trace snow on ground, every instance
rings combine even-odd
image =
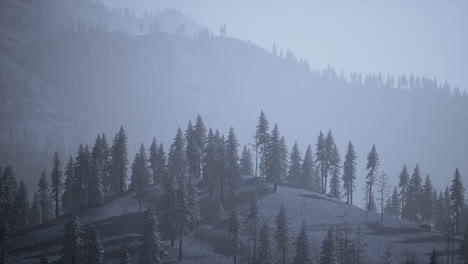
[[[360,225],[364,234],[364,242],[367,246],[365,252],[365,263],[381,263],[383,253],[388,249],[395,257],[395,262],[402,259],[396,255],[413,254],[421,260],[427,261],[429,252],[433,249],[445,250],[445,236],[440,233],[419,228],[417,224],[399,219],[386,217],[383,224],[379,224],[380,216],[374,212],[369,214],[369,225],[365,225],[365,211],[359,208],[316,192],[289,187],[279,186],[277,192],[272,192],[270,188],[266,188],[262,180],[244,179],[235,197],[227,197],[226,213],[235,205],[239,208],[243,218],[247,215],[248,202],[253,192],[257,195],[262,219],[267,221],[272,228],[281,203],[285,203],[292,230],[290,242],[294,241],[302,221],[306,221],[311,239],[314,256],[319,257],[321,242],[328,229],[333,226],[342,229],[346,226],[353,233]],[[99,225],[109,261],[117,257],[123,244],[128,244],[131,254],[137,254],[136,249],[139,243],[139,205],[134,193],[128,191],[104,204],[101,208],[89,210],[79,215],[81,223],[85,229]],[[46,253],[53,259],[59,259],[65,219],[61,218],[40,226],[27,228],[12,235],[10,255],[13,263],[24,264],[35,263],[39,257]],[[184,239],[184,263],[231,263],[232,259],[225,247],[227,220],[221,222],[206,224],[193,234],[187,234]],[[202,217],[209,219],[209,210],[216,210],[213,206],[217,197],[210,199],[206,193],[201,193],[201,203]],[[143,206],[150,202],[158,204],[160,192],[157,186],[151,186],[145,191]],[[169,255],[164,258],[167,263],[176,263],[178,254],[178,240],[175,248],[171,249],[167,240],[164,247]],[[242,251],[245,255],[239,257],[240,263],[251,255],[249,237],[244,235]],[[291,243],[288,259],[292,260],[294,250]]]

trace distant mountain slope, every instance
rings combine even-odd
[[[319,131],[332,129],[342,156],[348,141],[353,140],[358,156],[358,180],[363,181],[366,154],[374,143],[381,157],[381,166],[394,180],[405,162],[411,168],[418,162],[424,174],[429,173],[437,186],[447,185],[455,168],[459,167],[463,176],[468,174],[468,100],[466,95],[453,94],[448,87],[441,88],[431,80],[418,78],[410,89],[396,89],[378,76],[363,76],[361,80],[348,80],[340,76],[332,69],[310,71],[307,63],[299,62],[291,53],[281,58],[251,43],[226,37],[213,36],[208,30],[200,28],[178,12],[172,11],[136,18],[124,11],[112,11],[88,1],[59,1],[50,6],[44,1],[35,2],[6,0],[2,2],[1,15],[9,22],[2,25],[1,52],[0,106],[2,117],[0,144],[3,150],[0,159],[1,164],[12,164],[19,177],[27,179],[32,189],[42,168],[49,166],[53,151],[58,150],[63,158],[73,155],[78,144],[93,141],[96,131],[106,133],[110,139],[121,124],[127,129],[131,154],[142,140],[147,144],[154,135],[163,143],[168,143],[178,126],[185,127],[187,121],[200,112],[207,125],[225,131],[233,125],[242,144],[251,143],[258,114],[263,108],[272,124],[278,123],[281,133],[286,136],[289,148],[297,139],[303,152],[308,144],[315,144]],[[147,34],[152,18],[160,21],[160,30]],[[19,11],[17,19],[13,19],[10,14]],[[35,18],[23,24],[21,18]],[[144,22],[142,31],[139,22]]]
[[[363,263],[381,263],[385,249],[391,249],[395,263],[406,255],[413,255],[418,259],[426,261],[431,250],[436,249],[443,253],[445,249],[445,236],[437,231],[429,231],[420,228],[414,223],[394,218],[386,217],[383,225],[379,224],[380,216],[374,213],[369,213],[369,226],[365,226],[365,211],[315,192],[282,186],[274,194],[261,179],[245,178],[235,197],[226,198],[226,215],[229,215],[229,211],[234,205],[240,209],[242,221],[247,216],[248,202],[252,194],[256,194],[259,200],[261,221],[268,221],[272,228],[281,203],[285,203],[291,227],[293,239],[297,235],[301,222],[306,220],[308,234],[311,238],[314,259],[318,259],[321,243],[328,229],[332,226],[342,229],[347,227],[352,235],[360,225],[364,234],[362,242],[365,246]],[[80,215],[80,220],[86,229],[98,225],[102,233],[106,254],[106,259],[111,260],[119,255],[121,246],[125,243],[129,246],[131,254],[137,254],[137,248],[139,243],[138,206],[135,193],[128,192],[110,201],[100,208],[87,211]],[[192,234],[186,234],[183,263],[231,263],[226,234],[227,226],[227,219],[220,221],[216,220],[218,197],[208,198],[208,192],[201,192],[201,211],[204,224]],[[63,233],[63,218],[37,227],[31,227],[12,235],[10,255],[15,264],[35,263],[39,257],[46,253],[54,260],[59,258]],[[144,197],[145,204],[152,203],[158,207],[160,191],[154,186],[146,189]],[[251,255],[249,238],[243,230],[241,261],[246,261]],[[177,248],[171,249],[166,240],[165,247],[167,256],[163,259],[166,264],[177,258]],[[293,257],[293,249],[291,244],[289,258]],[[162,212],[158,209],[158,215]]]

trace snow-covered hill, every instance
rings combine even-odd
[[[0,40],[0,133],[0,165],[11,164],[19,178],[27,181],[32,191],[42,169],[49,166],[52,153],[57,150],[64,157],[74,155],[78,144],[93,142],[96,132],[105,132],[110,139],[121,124],[128,131],[130,152],[134,152],[141,141],[148,144],[153,136],[168,145],[178,126],[183,127],[200,112],[208,126],[218,128],[222,132],[233,126],[241,144],[251,143],[258,114],[263,108],[271,124],[277,123],[290,148],[297,140],[303,153],[308,143],[314,145],[320,130],[332,130],[341,154],[350,139],[355,146],[358,157],[358,175],[364,175],[365,155],[375,143],[381,158],[381,167],[391,178],[391,184],[396,185],[396,178],[404,163],[411,167],[419,164],[423,174],[431,174],[435,186],[446,186],[455,168],[459,168],[466,180],[468,161],[468,99],[427,79],[415,81],[414,89],[397,89],[384,83],[384,76],[363,76],[359,81],[346,78],[331,68],[311,71],[307,63],[302,62],[289,53],[283,56],[275,55],[252,43],[219,35],[201,27],[176,10],[148,10],[135,15],[132,10],[112,10],[92,1],[65,0],[61,1],[28,1],[6,0],[0,3]],[[363,177],[358,177],[358,185],[363,185]]]
[[[234,197],[228,197],[225,203],[226,216],[235,205],[240,211],[242,219],[246,218],[250,198],[254,193],[257,197],[262,221],[267,221],[273,229],[274,219],[278,213],[281,203],[285,204],[292,230],[291,234],[294,239],[303,220],[307,221],[307,230],[312,242],[313,254],[317,260],[322,242],[328,229],[333,226],[341,230],[347,229],[352,235],[360,225],[363,231],[364,259],[363,263],[382,263],[383,254],[388,249],[392,254],[394,263],[398,263],[406,256],[413,256],[422,261],[427,261],[429,253],[434,249],[445,253],[445,235],[437,231],[429,231],[419,227],[414,223],[389,217],[384,217],[384,222],[380,224],[380,216],[374,213],[369,214],[369,224],[365,225],[365,211],[316,192],[288,187],[280,186],[276,193],[260,179],[244,178]],[[124,243],[128,245],[132,254],[137,254],[140,232],[137,200],[134,192],[128,192],[109,201],[100,208],[87,211],[80,214],[80,221],[85,230],[99,225],[105,247],[107,263],[113,263]],[[201,201],[202,225],[192,233],[188,233],[184,240],[184,263],[231,263],[226,237],[227,219],[221,220],[217,219],[218,197],[209,198],[207,192],[201,192]],[[37,259],[47,253],[52,260],[59,259],[64,226],[64,218],[46,224],[21,230],[11,236],[10,256],[15,264],[36,263]],[[156,185],[145,189],[144,204],[153,204],[158,208],[161,192]],[[249,235],[244,230],[241,261],[247,261],[251,256]],[[173,248],[165,241],[166,256],[164,258],[165,263],[172,263],[177,257],[177,246]],[[288,259],[292,258],[294,249],[291,243]]]

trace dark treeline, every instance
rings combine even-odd
[[[221,209],[227,196],[235,196],[243,175],[263,178],[277,191],[278,186],[285,185],[309,189],[352,204],[356,183],[356,154],[351,140],[342,159],[331,131],[319,134],[315,144],[308,144],[303,156],[297,143],[293,144],[290,153],[277,124],[271,127],[266,115],[262,111],[258,120],[253,151],[246,144],[241,151],[233,127],[229,129],[227,136],[212,128],[207,129],[199,114],[194,123],[189,122],[184,132],[179,127],[166,156],[165,147],[154,138],[147,149],[142,143],[130,167],[127,146],[127,134],[122,126],[109,144],[105,134],[99,134],[92,146],[80,145],[76,155],[62,161],[57,152],[53,155],[51,172],[41,171],[37,189],[30,198],[23,180],[18,183],[12,168],[8,165],[3,169],[0,185],[0,236],[2,261],[6,259],[8,246],[8,234],[27,226],[42,224],[64,215],[68,217],[62,254],[66,263],[81,263],[87,259],[93,259],[91,263],[103,263],[104,252],[98,227],[90,231],[89,239],[85,239],[77,215],[88,208],[98,208],[108,200],[127,191],[135,192],[139,205],[139,222],[142,229],[140,263],[161,263],[162,239],[169,241],[174,248],[178,239],[179,261],[183,258],[183,236],[187,229],[193,231],[201,222],[198,189],[205,190],[211,199],[218,199]],[[376,146],[372,145],[367,157],[364,193],[366,211],[379,211],[384,222],[384,215],[415,221],[446,233],[448,253],[455,245],[455,236],[466,233],[460,251],[466,262],[467,228],[468,215],[460,172],[456,168],[451,186],[438,192],[432,185],[428,174],[423,182],[419,166],[415,167],[411,175],[404,165],[399,177],[399,184],[389,197],[388,175],[379,171],[380,161]],[[232,243],[234,263],[241,252],[242,236],[244,231],[253,238],[253,263],[263,263],[274,258],[269,223],[260,221],[259,205],[253,196],[245,220],[236,208],[231,210],[227,232]],[[328,231],[320,252],[320,263],[360,263],[364,248],[362,231],[343,227],[333,227]],[[274,238],[280,257],[276,262],[287,263],[289,244],[293,242],[296,250],[294,263],[312,263],[313,255],[305,221],[295,241],[291,241],[291,230],[285,206],[281,205],[275,221],[275,230]],[[143,204],[143,193],[149,184],[159,185],[163,191],[160,212],[152,204]],[[122,250],[122,263],[128,263],[130,256],[125,246]]]

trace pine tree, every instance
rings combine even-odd
[[[335,264],[336,262],[335,241],[332,228],[330,228],[327,233],[326,238],[323,240],[321,250],[319,263],[322,264]]]
[[[230,234],[231,244],[232,242],[233,256],[233,263],[236,264],[237,262],[237,255],[240,248],[241,243],[241,239],[240,234],[242,228],[239,216],[237,209],[233,209],[230,216],[228,228],[228,233]]]
[[[27,190],[24,181],[21,181],[17,192],[15,198],[14,204],[16,219],[16,226],[18,227],[22,227],[26,226],[28,220],[28,216],[29,204]]]
[[[253,165],[252,156],[249,148],[246,147],[248,146],[244,146],[241,157],[240,162],[240,174],[243,175],[253,175]]]
[[[277,189],[277,184],[281,183],[282,163],[282,155],[281,138],[278,127],[275,123],[274,129],[272,130],[269,142],[269,147],[268,151],[269,155],[269,162],[267,165],[269,173],[268,181],[274,183],[274,191],[278,190]]]
[[[216,158],[217,160],[216,151],[217,147],[216,146],[217,142],[215,138],[214,133],[210,127],[208,134],[204,157],[203,172],[203,180],[209,189],[210,198],[213,197],[215,185],[216,185]]]
[[[103,174],[98,178],[101,180],[101,184],[103,195],[105,196],[109,195],[110,188],[109,183],[110,185],[110,167],[111,169],[110,163],[111,159],[110,155],[111,153],[108,142],[107,141],[106,135],[104,133],[101,135],[100,146],[100,161],[101,167],[100,174]]]
[[[380,204],[380,208],[381,222],[383,222],[384,218],[384,202],[388,195],[388,178],[385,172],[382,172],[379,178],[378,188],[379,196],[378,201],[379,199]]]
[[[131,258],[127,248],[125,244],[122,248],[122,250],[119,261],[119,264],[131,264]]]
[[[14,226],[15,222],[14,214],[15,214],[14,202],[18,187],[15,175],[11,167],[7,166],[4,170],[2,177],[1,184],[2,188],[1,193],[1,208],[0,206],[1,213],[5,218],[8,224],[8,227],[11,228]]]
[[[39,201],[39,196],[37,192],[33,195],[33,201],[32,199],[31,207],[28,212],[28,223],[31,225],[36,225],[40,224],[41,220],[41,213]]]
[[[239,145],[236,138],[235,133],[233,128],[231,127],[229,130],[228,138],[226,142],[226,171],[228,183],[230,190],[231,195],[234,195],[234,188],[236,184],[240,179],[239,167],[238,163],[239,159],[238,154],[238,149]]]
[[[301,174],[300,178],[298,182],[299,186],[303,186],[311,188],[313,190],[318,191],[319,188],[317,188],[319,183],[315,182],[315,166],[313,158],[312,150],[311,145],[308,145],[308,147],[305,153],[303,161],[301,168]]]
[[[189,121],[187,128],[185,132],[186,152],[187,168],[187,172],[190,177],[195,177],[196,172],[197,161],[199,157],[198,155],[196,142],[195,141],[195,132],[191,121]]]
[[[75,172],[75,177],[76,179],[74,188],[75,198],[79,203],[79,208],[82,209],[86,208],[89,204],[89,197],[88,188],[91,186],[88,186],[88,181],[90,174],[90,155],[89,150],[87,145],[84,147],[80,145],[74,168]]]
[[[405,206],[406,206],[405,210],[408,212],[408,216],[407,220],[418,221],[420,216],[420,203],[422,195],[422,181],[418,165],[416,165],[412,175],[409,183],[407,200]]]
[[[425,182],[423,187],[422,188],[422,195],[420,203],[421,213],[421,220],[426,223],[431,223],[433,218],[433,212],[434,206],[432,198],[433,196],[433,189],[429,174],[425,177]]]
[[[283,203],[282,202],[278,215],[277,215],[275,220],[276,228],[275,238],[277,243],[277,248],[278,252],[280,252],[282,256],[282,260],[281,263],[285,264],[286,262],[287,251],[289,243],[290,229],[290,225],[287,216],[286,210]]]
[[[195,176],[197,179],[201,177],[204,154],[206,139],[206,129],[204,123],[200,114],[198,114],[194,128],[196,151],[198,157],[195,163]]]
[[[324,193],[327,193],[326,189],[327,187],[328,172],[332,173],[332,169],[334,170],[338,169],[335,167],[339,166],[339,159],[337,163],[335,160],[336,156],[334,155],[338,155],[338,151],[336,150],[335,152],[335,147],[336,147],[333,136],[331,130],[329,130],[325,139],[325,154],[326,162],[325,160],[327,170],[325,174],[324,185]]]
[[[179,235],[179,262],[183,261],[182,260],[183,254],[183,237],[184,231],[190,222],[190,209],[188,206],[188,197],[187,190],[184,179],[180,179],[178,183],[177,196],[176,206],[177,214],[177,220],[179,231],[178,229]]]
[[[290,160],[288,174],[288,180],[291,182],[296,184],[300,186],[301,170],[301,164],[302,160],[298,145],[296,141],[295,143],[290,154]]]
[[[391,197],[391,198],[388,199],[384,210],[385,214],[391,216],[395,217],[399,217],[401,212],[401,203],[400,203],[398,191],[396,187],[395,186]]]
[[[149,157],[148,162],[149,160],[149,166],[151,170],[152,174],[152,180],[153,184],[157,184],[161,180],[158,176],[158,168],[159,154],[158,147],[156,139],[156,137],[153,137],[153,139],[151,145],[149,149]]]
[[[135,156],[132,166],[131,183],[129,189],[136,192],[139,205],[140,219],[141,223],[142,203],[142,195],[144,188],[150,184],[150,174],[148,170],[146,150],[143,144],[141,144],[139,151]]]
[[[162,247],[160,235],[158,229],[159,222],[155,211],[153,207],[149,206],[145,212],[144,217],[142,228],[141,244],[140,249],[140,254],[139,263],[144,264],[157,264],[161,263],[161,255]],[[128,259],[128,251],[126,254],[124,249],[124,253],[121,259]]]
[[[191,231],[193,231],[195,227],[199,225],[201,220],[200,212],[199,199],[199,191],[198,187],[194,181],[196,180],[192,179],[187,179],[187,185],[186,183],[188,199],[187,197],[187,200],[188,206],[190,213],[189,218],[189,226]]]
[[[457,168],[454,175],[454,179],[452,180],[452,184],[450,188],[450,194],[451,208],[454,214],[455,220],[455,233],[458,234],[459,232],[460,226],[459,222],[460,222],[461,213],[464,207],[464,192],[465,190],[461,181],[461,177],[458,168]]]
[[[38,186],[39,200],[40,209],[41,213],[41,222],[42,224],[49,220],[50,219],[51,209],[51,204],[49,190],[49,183],[48,183],[46,174],[45,170],[44,170],[41,175]]]
[[[440,263],[438,257],[437,251],[435,249],[431,252],[430,259],[430,263],[428,264],[438,264]]]
[[[214,181],[217,186],[218,184],[219,190],[219,194],[220,202],[223,203],[224,201],[225,179],[227,166],[226,163],[226,148],[224,134],[222,137],[218,130],[215,132],[214,139],[216,148],[215,151],[215,177]]]
[[[103,264],[104,262],[104,248],[102,244],[99,230],[96,226],[91,232],[91,237],[88,244],[87,245],[87,264]]]
[[[252,236],[251,238],[253,242],[253,263],[255,264],[257,259],[257,235],[259,220],[259,209],[257,201],[255,196],[252,196],[252,197],[249,203],[249,207],[247,217],[245,223],[246,221],[246,226],[249,232]]]
[[[335,144],[333,142],[333,146],[331,147],[330,158],[330,171],[331,175],[330,184],[330,193],[334,198],[339,199],[341,198],[340,185],[340,165],[341,159],[337,148]]]
[[[166,155],[165,153],[163,144],[161,143],[159,146],[158,153],[157,172],[158,177],[162,183],[164,180],[164,179],[167,175],[167,167]]]
[[[296,249],[295,253],[296,252],[294,260],[294,264],[312,264],[313,262],[311,254],[310,241],[307,235],[306,226],[305,220],[304,222],[303,220],[300,231],[294,244],[294,245]]]
[[[71,156],[64,172],[65,177],[64,190],[61,201],[62,203],[62,211],[66,214],[70,213],[79,209],[79,201],[77,200],[75,187],[77,185],[75,176],[74,165],[74,160]]]
[[[83,232],[80,225],[77,217],[75,214],[71,214],[66,224],[65,229],[65,233],[64,242],[62,250],[62,263],[78,264],[82,262],[84,258],[84,254]]]
[[[61,163],[57,152],[55,152],[54,155],[52,163],[51,182],[51,194],[52,194],[55,205],[55,218],[59,218],[58,217],[60,213],[60,206],[59,208],[60,201],[60,197],[62,189],[62,178]]]
[[[162,218],[162,229],[166,233],[164,234],[171,242],[171,247],[175,246],[174,245],[175,237],[177,233],[177,212],[176,208],[177,204],[176,198],[177,200],[176,183],[175,179],[172,175],[168,175],[164,181],[163,190],[162,213],[163,217]]]
[[[321,191],[322,193],[326,193],[326,180],[325,180],[328,176],[328,171],[329,167],[328,160],[328,155],[326,147],[326,140],[321,130],[318,139],[317,137],[316,150],[316,162],[319,167],[322,182],[321,183]]]
[[[101,137],[98,135],[92,150],[90,164],[90,174],[88,178],[89,206],[97,208],[101,204],[103,203],[105,193],[104,186],[104,182],[106,178],[107,162],[106,151],[103,144]]]
[[[409,212],[406,211],[407,207],[406,209],[407,196],[409,185],[409,179],[410,177],[405,164],[399,176],[399,185],[401,198],[402,218],[407,219],[409,218]]]
[[[120,193],[126,190],[126,185],[128,168],[127,147],[127,137],[125,131],[121,125],[119,132],[115,136],[113,140],[112,145],[110,152],[111,156],[110,167],[109,180],[110,194],[115,194]]]
[[[283,181],[287,176],[289,163],[288,158],[288,151],[286,143],[285,138],[283,135],[280,140],[280,164],[281,162],[280,169],[281,173],[280,174],[280,179]]]
[[[256,157],[258,156],[257,153],[260,154],[260,176],[268,178],[268,166],[269,162],[268,159],[268,153],[270,136],[269,132],[269,123],[263,111],[261,111],[259,119],[257,124],[256,137],[255,135],[256,143]],[[256,169],[256,177],[257,175],[257,167]]]
[[[187,168],[186,170],[187,164],[185,154],[185,145],[182,130],[178,127],[177,133],[171,146],[170,151],[168,157],[168,172],[170,176],[178,180],[186,176]]]
[[[272,257],[272,251],[270,241],[271,241],[270,234],[270,227],[267,222],[263,222],[263,223],[260,229],[259,235],[259,239],[258,244],[259,244],[257,262],[255,263],[262,264],[270,264],[273,262]]]
[[[343,169],[343,178],[342,176],[343,184],[343,188],[345,191],[344,195],[346,196],[347,202],[347,203],[352,205],[353,203],[353,192],[355,188],[356,170],[356,159],[357,157],[352,142],[350,141],[347,148]]]
[[[369,198],[369,202],[367,206],[367,210],[371,212],[371,206],[373,199],[372,200],[373,194],[373,184],[374,186],[378,167],[379,167],[379,156],[376,150],[376,149],[375,145],[373,145],[370,153],[368,154],[367,159],[367,163],[366,168],[368,171],[366,178],[367,183],[369,186],[368,194]]]

